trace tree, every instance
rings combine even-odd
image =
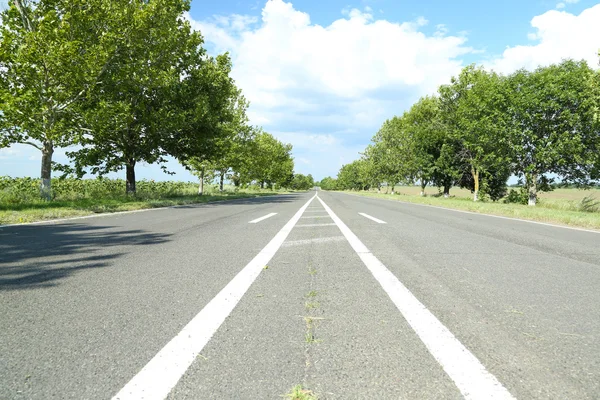
[[[211,103],[221,104],[229,98],[229,91],[222,96],[220,92],[223,80],[228,86],[229,80],[220,76],[229,72],[230,62],[226,56],[215,59],[206,57],[200,33],[191,31],[190,24],[183,17],[183,13],[189,10],[189,0],[134,0],[122,3],[116,16],[122,29],[120,44],[104,77],[87,96],[83,109],[90,133],[79,137],[81,149],[68,153],[74,160],[78,174],[82,175],[87,167],[95,174],[103,174],[113,171],[126,170],[126,192],[133,195],[136,191],[135,167],[140,162],[159,163],[165,171],[166,156],[171,155],[183,159],[193,157],[198,145],[198,137],[204,138],[208,131],[196,129],[195,118],[190,118],[194,111],[218,108]],[[209,133],[216,131],[214,120],[222,115],[218,112],[216,117],[208,119]],[[208,83],[207,78],[218,74],[220,79]]]
[[[367,190],[371,187],[372,175],[369,178],[369,170],[372,165],[368,159],[363,158],[353,161],[352,163],[342,166],[338,174],[337,183],[339,189],[346,190],[350,189],[353,190]]]
[[[261,188],[267,187],[272,188],[276,185],[283,188],[292,182],[294,165],[293,159],[291,155],[292,145],[282,143],[271,135],[259,129],[256,132],[253,140],[247,143],[246,158],[240,166],[239,179],[242,184],[247,184],[253,181],[257,182]]]
[[[510,161],[507,130],[509,126],[506,112],[507,98],[505,91],[504,78],[493,72],[488,72],[472,65],[463,69],[458,78],[452,77],[450,85],[441,86],[439,90],[442,122],[450,129],[452,137],[458,142],[460,159],[468,164],[474,185],[473,192],[473,201],[478,201],[481,181],[489,170],[496,166],[509,163]]]
[[[0,38],[0,130],[2,137],[0,145],[5,146],[16,143],[27,144],[41,151],[41,197],[50,200],[51,194],[52,157],[56,147],[65,147],[74,143],[76,134],[85,129],[81,116],[76,111],[79,101],[103,79],[114,56],[122,27],[113,23],[119,6],[110,0],[11,0],[8,9],[1,11]]]
[[[294,190],[307,190],[312,189],[315,185],[314,179],[310,174],[306,176],[302,174],[294,174],[294,176],[291,183],[290,188]]]
[[[508,81],[511,95],[508,109],[513,125],[509,132],[515,174],[524,181],[528,191],[528,203],[531,207],[536,205],[538,190],[551,190],[548,173],[556,174],[566,182],[574,182],[584,185],[588,183],[593,166],[592,160],[598,138],[597,132],[594,128],[594,120],[596,109],[593,88],[594,73],[584,61],[565,60],[562,63],[540,68],[532,72],[521,70],[510,76]]]
[[[321,180],[321,181],[316,183],[316,186],[320,187],[323,190],[336,190],[337,188],[337,183],[336,179],[330,177],[326,177]]]

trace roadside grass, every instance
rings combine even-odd
[[[237,188],[232,185],[224,185],[223,192],[219,191],[219,184],[205,184],[203,196],[197,196],[198,182],[140,180],[136,182],[137,194],[131,197],[125,194],[125,181],[121,179],[98,178],[94,179],[56,178],[52,180],[52,201],[40,200],[39,189],[39,179],[0,176],[0,224],[15,224],[89,215],[95,214],[137,210],[238,199],[258,197],[286,193],[290,191],[262,189],[255,184],[243,189]]]
[[[294,400],[318,400],[318,397],[311,391],[303,388],[302,385],[296,385],[291,389],[289,393],[285,394],[283,397],[287,399]]]
[[[451,193],[451,198],[445,198],[431,195],[437,193],[437,189],[433,188],[426,192],[427,195],[423,197],[419,196],[420,188],[397,187],[397,194],[392,195],[383,193],[348,191],[347,192],[363,196],[436,206],[479,213],[516,218],[535,221],[591,229],[600,230],[600,212],[587,212],[579,211],[583,198],[590,197],[600,199],[600,190],[558,189],[554,192],[541,194],[538,205],[534,207],[518,204],[507,204],[500,201],[496,202],[487,201],[473,202],[468,191],[452,188]]]

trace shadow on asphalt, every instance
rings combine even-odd
[[[31,289],[54,286],[59,280],[81,271],[109,266],[111,260],[121,257],[125,253],[94,254],[97,250],[113,246],[144,246],[158,244],[168,241],[170,235],[145,232],[140,230],[111,230],[111,226],[94,226],[70,224],[20,226],[16,229],[0,229],[0,290]]]
[[[115,230],[113,226],[88,225],[83,222],[77,223],[64,223],[15,226],[0,228],[0,290],[32,289],[56,286],[58,281],[71,275],[90,269],[106,267],[110,265],[111,261],[124,255],[126,253],[94,254],[97,250],[113,246],[146,246],[168,242],[170,235],[137,230]],[[197,208],[211,208],[245,204],[279,204],[293,202],[303,197],[306,193],[293,193],[291,194],[251,198],[177,206],[173,211]]]

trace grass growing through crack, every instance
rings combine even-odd
[[[312,266],[309,266],[308,271],[309,274],[314,276],[315,275],[317,274],[317,270]]]
[[[297,385],[292,388],[290,392],[284,395],[285,398],[293,400],[318,400],[318,396],[311,391],[302,387],[302,385]]]
[[[305,308],[308,310],[319,308],[320,304],[317,302],[305,302]]]
[[[306,295],[307,298],[313,298],[317,296],[317,292],[316,290],[313,290],[309,291]]]

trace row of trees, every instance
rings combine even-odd
[[[437,95],[422,98],[400,117],[395,117],[385,122],[359,160],[343,166],[335,183],[338,189],[365,189],[386,184],[391,188],[400,183],[421,185],[422,193],[427,185],[438,186],[447,197],[451,187],[455,185],[472,190],[474,202],[483,194],[496,201],[506,194],[506,182],[511,175],[517,176],[523,187],[523,201],[535,206],[538,192],[549,190],[554,179],[584,187],[594,183],[600,176],[600,133],[598,115],[600,100],[600,73],[594,71],[583,61],[566,60],[559,64],[539,68],[534,71],[520,70],[506,77],[473,65],[467,67],[447,85],[440,86]]]
[[[126,193],[136,193],[135,166],[141,162],[160,164],[164,170],[168,155],[173,157],[201,176],[208,169],[219,172],[222,181],[228,172],[237,186],[256,181],[263,186],[291,181],[293,168],[290,145],[283,144],[265,132],[249,126],[246,116],[247,102],[231,77],[231,60],[227,54],[211,57],[205,51],[201,34],[191,28],[183,14],[189,10],[190,0],[10,0],[8,9],[1,12],[0,42],[0,148],[19,143],[32,146],[41,152],[41,187],[43,196],[49,199],[52,169],[82,177],[85,173],[100,174],[126,170]],[[66,148],[72,162],[66,166],[53,163],[53,154],[57,148]]]

